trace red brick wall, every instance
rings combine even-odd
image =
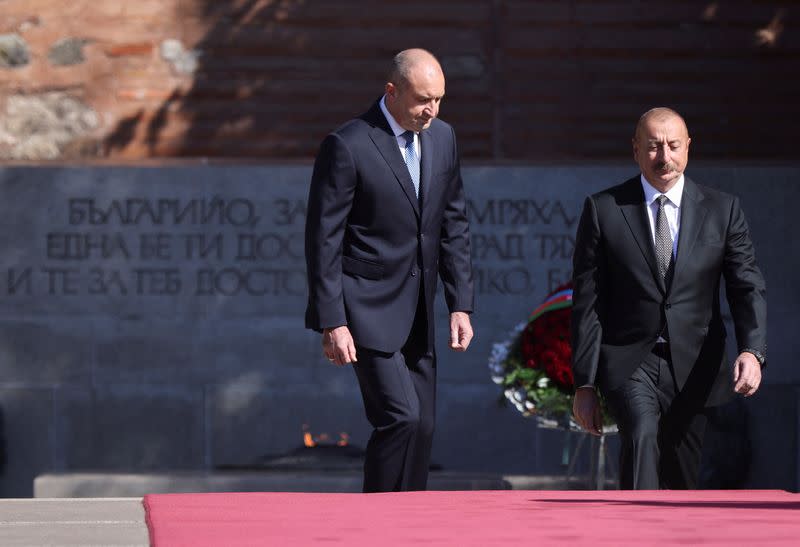
[[[693,136],[693,156],[718,159],[795,159],[794,132],[798,112],[800,51],[795,1],[650,2],[601,0],[545,1],[479,0],[372,2],[348,0],[130,0],[5,0],[0,3],[0,33],[17,33],[30,45],[31,59],[26,67],[0,68],[0,107],[9,96],[59,90],[79,99],[98,114],[98,125],[79,139],[95,145],[63,147],[62,155],[99,155],[113,158],[186,157],[310,158],[326,132],[365,109],[381,92],[388,59],[399,49],[412,46],[428,47],[441,58],[449,82],[441,116],[456,126],[464,158],[533,161],[625,158],[637,115],[653,105],[670,105],[685,114]],[[50,46],[67,37],[85,38],[84,63],[55,67],[47,60]],[[172,37],[198,53],[195,72],[178,72],[160,53],[161,42]]]

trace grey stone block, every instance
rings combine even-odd
[[[102,385],[117,383],[152,385],[165,385],[171,383],[193,383],[202,381],[206,362],[198,360],[194,347],[196,328],[194,324],[183,321],[171,321],[162,319],[134,320],[109,322],[105,327],[97,333],[96,366],[93,374],[97,382]]]
[[[5,547],[55,546],[62,547],[77,546],[113,545],[119,547],[144,547],[150,544],[142,500],[132,499],[34,500],[0,500],[0,513],[4,516],[0,526],[0,543]]]
[[[122,382],[134,384],[167,384],[176,383],[201,385],[232,381],[247,376],[267,387],[313,381],[313,368],[322,362],[318,336],[306,330],[298,320],[277,319],[214,321],[205,320],[185,321],[152,320],[122,321],[114,322],[98,334],[96,366],[94,376],[99,383]]]
[[[53,421],[54,427],[54,442],[58,449],[55,453],[52,470],[60,470],[78,468],[92,468],[97,465],[95,451],[97,447],[95,440],[97,411],[95,390],[89,385],[63,386],[55,390],[53,396],[55,412]],[[115,434],[125,434],[121,431]]]
[[[48,53],[48,58],[51,64],[58,66],[66,66],[79,64],[85,61],[83,50],[86,40],[72,37],[60,40],[51,47]]]
[[[23,66],[28,64],[30,60],[30,56],[28,44],[22,37],[17,34],[4,34],[0,36],[0,67],[5,68],[11,68]]]
[[[13,382],[40,385],[67,383],[81,383],[89,381],[93,359],[93,339],[94,321],[85,319],[67,322],[52,319],[20,320],[0,319],[0,384]]]
[[[63,394],[62,415],[59,420],[61,434],[59,445],[64,452],[64,466],[70,469],[116,469],[139,470],[184,468],[197,469],[205,466],[204,421],[204,397],[201,389],[170,385],[130,385],[110,384],[83,391],[71,391]]]
[[[285,318],[207,322],[198,332],[195,342],[195,349],[198,361],[204,361],[209,370],[207,375],[209,383],[235,382],[244,375],[256,375],[260,384],[272,388],[315,382],[317,372],[321,365],[331,366],[322,356],[319,335],[305,329],[297,318]]]
[[[34,477],[42,472],[54,469],[54,455],[57,450],[55,439],[54,420],[53,390],[48,388],[20,388],[0,387],[0,419],[2,423],[3,440],[2,453],[5,457],[0,480],[0,497],[31,497]]]
[[[35,484],[35,496],[51,498],[112,497],[130,497],[156,493],[223,492],[302,492],[357,493],[362,491],[362,475],[360,470],[342,471],[318,470],[300,471],[221,471],[210,473],[194,472],[146,473],[133,474],[125,473],[67,473],[47,474],[37,477]],[[541,489],[543,485],[559,484],[553,477],[515,477],[509,480],[502,476],[485,473],[435,472],[430,473],[429,490],[502,490],[511,489],[513,484],[523,484],[529,488]]]

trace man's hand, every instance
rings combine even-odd
[[[578,424],[586,431],[594,435],[600,435],[602,431],[602,419],[600,403],[594,387],[579,387],[576,391],[573,403],[573,414]]]
[[[473,337],[473,331],[471,325],[469,313],[461,312],[452,312],[450,315],[450,348],[456,351],[466,351]]]
[[[341,326],[333,328],[327,328],[323,330],[322,341],[323,353],[328,360],[337,365],[346,365],[357,361],[355,345],[351,334],[347,326]]]
[[[752,354],[748,352],[742,352],[737,358],[733,366],[733,370],[734,392],[743,394],[746,397],[752,396],[758,389],[760,385],[762,376],[761,371],[761,366],[756,357]]]

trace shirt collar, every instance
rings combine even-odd
[[[395,136],[398,137],[402,135],[406,130],[402,128],[388,110],[385,104],[385,94],[381,99],[379,104],[380,108],[388,122]]]
[[[685,180],[684,175],[682,174],[675,185],[663,195],[666,195],[669,201],[679,208],[680,208]],[[663,194],[649,183],[643,174],[640,177],[644,193],[646,206],[651,206],[658,196]]]
[[[386,94],[381,99],[380,105],[381,111],[386,118],[386,121],[389,122],[389,126],[394,134],[395,137],[399,137],[401,135],[406,132],[394,118],[386,106]]]

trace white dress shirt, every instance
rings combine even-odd
[[[664,205],[664,211],[666,215],[673,242],[673,260],[677,255],[678,236],[680,224],[680,209],[682,196],[684,185],[684,177],[682,174],[676,184],[668,191],[664,194],[668,199]],[[641,182],[644,192],[645,200],[651,231],[652,240],[655,246],[656,218],[657,220],[658,204],[657,199],[662,193],[651,185],[642,174],[641,177]]]
[[[395,136],[402,155],[405,161],[405,156],[406,138],[402,136],[406,130],[402,128],[388,110],[385,104],[385,94],[381,99],[379,105],[390,126]],[[416,155],[418,159],[421,158],[420,141],[418,132],[414,132],[414,146]]]

